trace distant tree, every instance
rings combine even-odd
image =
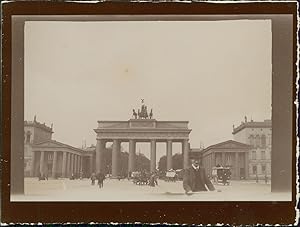
[[[178,169],[183,169],[183,158],[182,154],[176,153],[176,154],[172,156],[172,161],[173,169],[177,170]]]
[[[119,175],[123,176],[127,176],[128,170],[128,162],[129,156],[128,152],[127,152],[122,149],[124,151],[120,152],[118,165]],[[105,174],[111,174],[112,164],[112,149],[113,148],[109,147],[105,149],[103,153],[103,161],[105,172]],[[142,154],[137,154],[136,157],[136,167],[138,171],[144,170],[149,171],[150,169],[150,160]]]
[[[167,167],[167,159],[165,154],[164,156],[162,156],[159,160],[158,165],[158,169],[161,171],[165,172]]]
[[[136,156],[136,170],[139,171],[145,170],[146,171],[150,171],[150,161],[147,157],[146,158],[144,154],[138,153]]]
[[[172,168],[176,170],[177,169],[182,169],[183,167],[183,159],[182,154],[180,154],[176,153],[176,154],[172,156]],[[166,171],[167,169],[167,159],[166,155],[165,155],[161,157],[158,163],[158,169],[161,171]]]

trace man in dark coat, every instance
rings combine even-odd
[[[99,173],[98,173],[96,178],[98,179],[98,184],[99,188],[103,188],[103,182],[105,178],[105,175],[101,172]]]
[[[209,191],[214,191],[215,189],[213,185],[209,179],[208,178],[205,172],[205,169],[199,165],[199,161],[197,160],[192,160],[192,165],[190,168],[185,170],[183,178],[183,187],[187,195],[191,192],[204,191],[211,190]]]

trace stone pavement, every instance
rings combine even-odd
[[[184,194],[182,186],[182,181],[172,182],[167,182],[159,180],[158,186],[154,187],[136,185],[126,179],[125,180],[107,179],[104,182],[104,188],[99,189],[98,185],[92,185],[89,179],[78,180],[60,179],[56,180],[50,179],[47,181],[40,181],[36,178],[25,178],[25,195],[11,195],[11,201],[93,201],[97,202],[104,201],[287,201],[291,200],[291,193],[271,193],[271,189],[270,184],[266,184],[263,182],[257,183],[254,181],[232,181],[229,186],[215,185],[217,191],[209,192],[200,192],[189,196]]]

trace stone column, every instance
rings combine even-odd
[[[81,157],[82,156],[78,155],[78,171],[79,175],[81,171]]]
[[[67,161],[66,173],[66,177],[70,176],[71,170],[71,157],[70,153],[66,153]]]
[[[71,152],[70,155],[70,174],[69,175],[71,176],[73,172],[74,174],[74,168],[73,170],[74,166],[74,159],[73,161],[74,156]]]
[[[136,150],[136,142],[134,140],[130,140],[129,143],[129,152],[128,167],[128,172],[132,172],[135,171],[135,166]]]
[[[239,154],[237,151],[235,154],[235,175],[237,180],[241,179],[240,178],[240,172],[239,169],[240,171],[239,162]]]
[[[89,157],[90,161],[90,165],[89,163],[90,167],[89,169],[90,171],[90,175],[94,172],[93,165],[93,155],[92,155]]]
[[[223,168],[225,165],[225,153],[226,152],[222,151],[221,155],[222,157],[222,161],[221,159],[222,163]]]
[[[150,162],[150,172],[155,172],[156,170],[156,142],[155,140],[151,140],[151,147]]]
[[[213,152],[211,153],[212,161],[212,167],[215,167],[216,165],[216,163],[215,152]]]
[[[97,139],[96,152],[96,173],[98,173],[104,170],[103,161],[103,154],[105,147],[105,141],[102,139]]]
[[[63,152],[62,165],[62,177],[64,177],[64,179],[67,175],[67,152]]]
[[[75,158],[76,158],[76,154],[73,154],[73,160],[72,158],[73,166],[73,173],[75,174],[76,167],[76,163]]]
[[[56,177],[57,169],[57,151],[55,151],[53,152],[53,156],[52,171],[52,177],[55,178]]]
[[[43,151],[41,151],[40,160],[40,174],[42,175],[46,173],[44,173],[45,167],[44,166],[45,156],[45,152]]]
[[[245,157],[245,178],[248,179],[249,179],[249,153],[247,152],[244,153]]]
[[[78,172],[77,171],[78,167],[78,163],[77,158],[78,160],[78,155],[76,154],[74,154],[74,176],[75,174],[75,177]]]
[[[78,170],[79,168],[78,172],[81,173],[82,169],[82,156],[79,156],[78,161]]]
[[[184,141],[183,139],[182,145],[183,161],[183,168],[185,169],[189,168],[189,144],[187,139],[185,139]]]
[[[120,145],[120,141],[119,141],[115,139],[114,141],[113,139],[113,143],[112,158],[112,177],[117,177],[119,173],[118,168],[119,162],[118,158],[119,160]]]
[[[167,170],[172,169],[172,142],[173,141],[169,140],[167,142]]]
[[[30,176],[33,177],[35,176],[35,164],[36,156],[36,152],[32,152],[31,168],[30,172]]]
[[[79,156],[77,155],[75,155],[75,173],[78,174],[79,170],[78,172],[79,165],[78,164]]]

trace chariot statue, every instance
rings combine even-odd
[[[152,108],[151,111],[148,115],[147,107],[144,102],[144,99],[141,99],[141,103],[142,103],[140,110],[139,108],[137,114],[134,108],[133,111],[133,115],[134,119],[150,119],[148,118],[152,119],[153,115]]]

